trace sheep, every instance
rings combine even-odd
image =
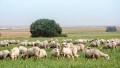
[[[37,45],[37,47],[41,48],[45,48],[44,44],[42,43],[44,42],[39,42]]]
[[[48,46],[48,41],[46,40],[42,42],[44,43],[43,44],[45,47],[46,49]]]
[[[9,43],[5,41],[0,41],[0,46],[2,47],[9,46]]]
[[[106,40],[104,39],[100,39],[100,43],[103,44],[104,44]]]
[[[20,41],[19,46],[27,46],[28,44],[28,42],[24,41],[25,42],[21,42]]]
[[[34,45],[37,46],[38,46],[40,42],[41,41],[37,40]]]
[[[91,41],[91,42],[89,46],[94,47],[98,47],[100,45],[100,41],[98,40],[95,40]]]
[[[83,51],[85,46],[84,44],[77,44],[76,46],[78,51]]]
[[[35,42],[27,42],[27,46],[35,46]]]
[[[20,51],[19,51],[18,47],[13,47],[15,48],[11,49],[10,54],[11,59],[17,59],[19,55]]]
[[[70,47],[61,47],[60,52],[61,56],[69,58],[73,58],[74,60],[74,57],[72,51]]]
[[[56,48],[54,48],[51,53],[51,56],[54,57],[58,57],[59,59],[60,53],[60,49]]]
[[[39,47],[32,47],[27,49],[27,53],[22,56],[24,59],[27,57],[29,58],[33,56],[38,57],[38,56],[40,49]]]
[[[47,54],[45,50],[44,49],[40,49],[39,54],[38,52],[38,57],[41,58],[46,58],[47,56]]]
[[[52,41],[49,43],[50,48],[59,48],[60,46],[60,44],[58,42]]]
[[[0,59],[4,59],[8,57],[10,57],[10,52],[7,50],[4,50],[0,51]]]
[[[72,39],[66,39],[67,44],[68,43],[72,42]]]
[[[75,58],[76,57],[77,59],[79,55],[77,55],[78,50],[76,46],[70,46],[70,48],[72,51],[72,53],[74,57]]]
[[[16,44],[20,42],[19,40],[9,40],[8,43],[11,44]]]
[[[89,59],[88,58],[94,59],[92,58],[96,58],[96,60],[100,57],[102,57],[106,59],[107,60],[109,60],[109,55],[104,53],[97,49],[93,48],[85,48],[85,58]]]
[[[103,47],[101,48],[106,49],[113,49],[117,48],[117,43],[114,41],[109,42],[111,41],[107,41]]]
[[[21,55],[22,56],[27,53],[27,48],[23,46],[20,46],[18,47]]]
[[[44,42],[39,42],[37,46],[40,48],[47,48],[48,46],[48,42],[46,41],[42,41]]]

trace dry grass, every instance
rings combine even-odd
[[[99,28],[101,27],[98,28],[96,27],[97,28],[85,27],[81,27],[83,28],[63,28],[63,33],[74,33],[87,32],[105,32],[106,28],[104,27]]]
[[[5,30],[0,30],[1,36],[1,37],[6,38],[10,38],[23,37],[30,37],[30,34],[29,29],[9,29]]]
[[[29,31],[31,30],[27,29],[8,29],[6,30],[0,30],[1,38],[17,38],[22,37],[26,38],[30,37],[30,32]],[[105,32],[106,28],[104,27],[97,27],[99,28],[95,27],[93,28],[91,27],[84,27],[80,28],[63,28],[63,33],[68,33],[69,34],[74,33],[78,33],[85,32],[83,33],[96,32]],[[117,28],[120,33],[120,27],[118,28]]]

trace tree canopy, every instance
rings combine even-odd
[[[62,34],[62,29],[59,24],[54,21],[55,20],[45,19],[39,19],[37,20],[30,25],[30,30],[32,38],[33,37],[40,37],[38,36],[46,37],[50,37],[61,36],[62,35],[61,32]]]

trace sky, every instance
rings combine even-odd
[[[31,26],[29,25],[35,21],[35,20],[45,18],[49,19],[53,19],[63,27],[80,26],[120,26],[120,0],[0,0],[0,26]]]

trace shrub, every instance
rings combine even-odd
[[[117,31],[116,27],[114,26],[109,26],[108,28],[107,26],[106,32],[113,32]]]

